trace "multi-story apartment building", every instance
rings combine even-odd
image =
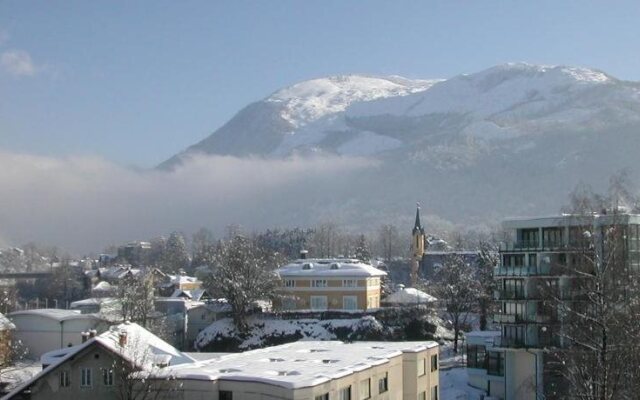
[[[381,278],[387,273],[370,265],[354,259],[299,259],[276,270],[283,283],[281,290],[283,298],[275,303],[274,308],[282,310],[306,310],[319,311],[334,310],[363,311],[380,308],[381,284]]]
[[[508,220],[502,224],[510,236],[510,241],[502,244],[500,251],[500,265],[493,270],[498,287],[496,298],[500,305],[500,312],[493,317],[500,327],[500,335],[493,343],[493,349],[503,352],[502,360],[505,372],[504,387],[499,389],[501,399],[534,399],[549,395],[554,383],[553,369],[549,367],[551,355],[550,349],[566,348],[569,344],[563,333],[567,325],[558,305],[580,302],[582,294],[579,290],[576,271],[586,271],[584,253],[601,254],[606,251],[602,233],[608,227],[615,225],[622,228],[620,251],[626,267],[640,271],[640,215],[604,213],[585,216],[564,215],[556,217]]]
[[[81,345],[52,352],[43,357],[44,370],[8,395],[6,399],[85,399],[142,398],[198,400],[253,400],[257,399],[308,400],[437,400],[439,396],[439,375],[438,344],[434,342],[366,342],[346,343],[334,341],[303,341],[239,353],[223,355],[218,354],[209,360],[198,361],[180,352],[135,324],[123,324],[101,335],[90,338]]]

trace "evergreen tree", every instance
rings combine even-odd
[[[187,267],[189,264],[189,257],[184,237],[181,233],[175,231],[171,233],[167,242],[162,264],[162,270],[166,272],[176,272]]]
[[[355,251],[356,253],[356,258],[364,262],[369,262],[371,258],[371,254],[367,242],[365,235],[361,234],[358,238]]]

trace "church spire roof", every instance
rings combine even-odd
[[[424,234],[424,229],[421,225],[420,218],[420,205],[421,204],[417,203],[416,214],[415,223],[412,232],[414,234],[417,232]]]

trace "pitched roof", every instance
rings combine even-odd
[[[135,323],[124,323],[113,327],[100,335],[90,339],[81,345],[55,350],[44,354],[40,359],[52,363],[37,375],[17,387],[4,398],[9,399],[18,394],[54,370],[63,363],[91,346],[99,346],[131,363],[142,370],[149,370],[156,364],[162,362],[171,365],[177,365],[196,362],[195,360],[186,354],[179,351],[155,335]],[[120,346],[120,333],[126,333],[127,338],[125,346]]]

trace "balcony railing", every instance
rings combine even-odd
[[[493,322],[500,324],[539,324],[552,325],[558,323],[558,320],[556,316],[549,315],[545,314],[525,315],[511,314],[493,314]]]
[[[527,300],[527,297],[525,295],[524,291],[501,290],[497,290],[496,292],[495,290],[495,299],[498,300]]]
[[[549,251],[558,250],[564,250],[577,247],[574,242],[570,243],[569,245],[563,241],[540,241],[535,240],[531,241],[505,242],[501,243],[499,250],[505,252],[530,251],[541,251],[545,250]]]

